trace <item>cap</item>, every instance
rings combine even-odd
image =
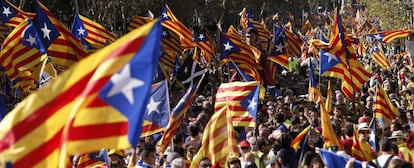
[[[256,164],[254,163],[256,162],[253,162],[249,161],[251,162],[246,162],[245,165],[246,168],[257,168]]]
[[[251,147],[249,142],[246,140],[244,140],[240,142],[239,146],[242,147]]]
[[[404,135],[402,131],[400,130],[396,131],[393,131],[391,135],[392,136],[388,138],[390,139],[404,138]]]
[[[370,120],[366,117],[360,117],[358,120],[358,122],[359,124],[364,123],[368,123],[369,121]]]
[[[171,163],[171,168],[180,168],[185,167],[185,163],[184,159],[181,158],[178,158],[174,159]]]
[[[118,155],[120,155],[118,156],[124,157],[124,155],[123,151],[119,150],[111,149],[108,151],[108,155],[115,155],[113,154]]]
[[[166,160],[168,163],[172,163],[173,160],[180,157],[181,156],[177,153],[175,152],[172,152],[168,153],[168,154],[166,158]]]
[[[361,122],[363,123],[359,123],[358,126],[358,131],[361,130],[370,130],[370,128],[367,122]]]

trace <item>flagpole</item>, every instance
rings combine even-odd
[[[301,168],[303,157],[305,145],[306,145],[309,138],[310,133],[313,128],[311,125],[311,128],[307,133],[303,142],[304,142],[301,147],[301,151],[299,159],[298,168]]]
[[[79,11],[78,0],[74,0],[76,13],[80,14],[79,13]]]

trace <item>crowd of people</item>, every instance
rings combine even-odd
[[[329,80],[333,83],[332,110],[330,114],[331,123],[337,137],[340,141],[342,147],[336,146],[325,147],[341,155],[351,158],[346,166],[351,168],[355,159],[362,161],[364,166],[381,167],[411,167],[414,162],[414,119],[413,115],[414,105],[414,76],[410,57],[389,51],[387,57],[390,65],[390,69],[381,69],[369,56],[360,58],[363,65],[373,73],[371,78],[363,87],[360,92],[355,93],[354,98],[349,100],[340,90],[341,80],[336,78],[320,77],[319,87],[325,97],[326,95],[327,84]],[[335,167],[335,165],[328,165],[318,153],[318,148],[324,148],[324,138],[321,136],[323,127],[321,126],[320,107],[313,102],[308,100],[308,67],[293,62],[298,60],[294,58],[289,60],[295,66],[278,72],[275,82],[276,92],[267,91],[260,103],[256,122],[258,127],[252,128],[235,127],[238,137],[239,155],[230,157],[227,162],[227,167],[233,168],[298,167]],[[193,106],[189,111],[183,125],[174,138],[173,143],[164,154],[157,153],[156,146],[160,135],[145,137],[140,144],[137,152],[141,157],[136,166],[141,167],[167,166],[176,167],[188,167],[191,163],[192,159],[200,147],[204,128],[214,111],[214,95],[219,85],[213,73],[208,80],[207,87],[202,88],[199,95],[194,101]],[[393,104],[400,111],[400,116],[392,120],[392,124],[388,127],[384,128],[377,126],[374,137],[370,136],[373,129],[369,126],[375,115],[376,87],[377,82],[383,87]],[[291,146],[293,139],[304,129],[310,124],[311,128],[308,140],[299,155]],[[354,134],[356,134],[361,149],[365,155],[361,157],[355,154],[355,145]],[[199,164],[200,167],[211,167],[214,163],[208,158],[203,158]],[[247,43],[254,37],[255,31],[244,34],[248,35]],[[368,143],[373,137],[377,142],[375,148]],[[151,155],[150,160],[148,160],[148,153]]]
[[[329,79],[333,84],[332,109],[330,115],[331,123],[337,137],[343,147],[335,146],[326,147],[330,150],[350,158],[346,167],[352,167],[355,160],[364,161],[364,166],[383,167],[411,167],[414,162],[414,119],[413,115],[414,105],[414,76],[410,58],[389,52],[388,58],[390,69],[380,69],[370,58],[361,58],[364,65],[373,72],[372,77],[352,99],[347,98],[340,89],[341,80],[336,78],[320,77],[319,87],[325,97]],[[308,100],[307,94],[308,90],[308,67],[296,63],[296,67],[279,72],[275,82],[276,92],[267,91],[260,103],[256,122],[258,127],[254,128],[235,127],[238,139],[239,155],[228,158],[227,165],[230,168],[301,167],[336,167],[325,162],[318,153],[318,148],[324,148],[324,137],[322,137],[322,130],[320,114],[320,107],[313,102]],[[200,147],[204,128],[214,112],[214,99],[219,83],[216,72],[212,72],[207,79],[206,86],[202,88],[187,113],[186,119],[182,121],[182,126],[177,132],[171,145],[164,153],[157,153],[157,144],[162,134],[157,134],[143,138],[134,152],[126,152],[110,153],[113,164],[124,167],[131,163],[138,167],[188,167]],[[374,117],[376,96],[376,83],[380,84],[387,93],[391,101],[400,113],[399,117],[393,119],[392,123],[389,127],[383,128],[377,126],[375,137],[370,137],[372,129],[369,125]],[[311,128],[307,142],[302,148],[300,155],[291,146],[293,139],[310,124]],[[366,154],[363,158],[355,154],[355,146],[354,133],[356,134],[362,151]],[[211,167],[214,163],[208,158],[204,158],[198,163],[200,167]],[[369,143],[370,138],[376,138],[376,146],[372,147]],[[180,97],[178,92],[175,96]]]
[[[391,51],[387,53],[390,69],[381,69],[368,55],[359,58],[362,64],[372,72],[372,77],[363,87],[360,92],[355,93],[352,99],[347,98],[340,89],[341,79],[318,76],[318,85],[324,97],[326,97],[327,83],[331,80],[333,93],[332,100],[332,110],[330,114],[331,123],[335,133],[341,144],[340,146],[324,146],[319,105],[308,99],[309,68],[299,63],[297,58],[291,57],[289,69],[281,69],[277,72],[273,90],[265,93],[264,98],[260,100],[259,108],[256,118],[257,127],[253,128],[241,127],[235,127],[238,140],[239,154],[228,158],[226,166],[230,168],[269,168],[284,167],[288,168],[305,167],[319,168],[324,167],[335,167],[335,165],[328,165],[318,153],[318,148],[326,148],[341,155],[351,158],[348,162],[347,167],[352,167],[355,160],[363,161],[365,166],[382,167],[413,167],[414,157],[414,64],[408,55],[404,55]],[[142,138],[135,150],[109,150],[108,154],[111,167],[124,167],[131,166],[148,168],[163,167],[181,168],[190,166],[194,156],[201,147],[203,131],[214,111],[215,94],[221,82],[229,82],[230,71],[225,75],[219,75],[219,71],[209,71],[204,83],[194,101],[168,149],[163,153],[158,153],[157,146],[163,133],[159,133]],[[398,109],[400,116],[392,120],[392,124],[388,127],[384,128],[377,126],[374,137],[370,136],[373,129],[369,126],[375,115],[376,87],[377,82],[383,87],[394,106]],[[307,141],[301,148],[299,154],[291,145],[293,139],[308,126],[311,126]],[[249,45],[257,45],[257,32],[253,29],[248,29],[243,35]],[[179,99],[184,94],[184,90],[173,90],[171,96],[173,98],[171,104],[175,105]],[[198,163],[199,167],[205,168],[213,166],[212,159],[205,157]],[[361,157],[355,154],[355,133],[365,156]],[[73,156],[73,166],[78,168],[82,161],[83,155]],[[10,109],[17,99],[6,99]],[[370,139],[375,138],[377,143],[374,147],[369,144]]]

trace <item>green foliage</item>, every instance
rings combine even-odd
[[[406,0],[361,0],[360,4],[366,4],[368,13],[371,16],[378,16],[381,21],[381,27],[383,30],[402,29],[412,29],[411,18],[413,14],[413,9],[414,3]]]

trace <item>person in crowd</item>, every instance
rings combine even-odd
[[[397,153],[394,153],[393,149],[395,145],[391,140],[387,138],[383,138],[380,142],[380,149],[379,156],[371,162],[380,168],[385,168],[390,166],[391,160],[396,159],[400,159]]]
[[[201,159],[199,163],[199,168],[211,168],[213,166],[210,159],[206,157],[205,157]]]
[[[234,157],[230,158],[227,162],[227,168],[241,168],[241,162],[239,158]]]
[[[156,166],[156,150],[155,146],[149,145],[144,145],[142,152],[140,154],[140,160],[137,162],[136,167],[137,168],[155,168]]]
[[[412,162],[413,159],[412,158],[409,150],[405,141],[405,137],[402,130],[396,130],[398,131],[393,131],[391,137],[388,138],[394,143],[394,144],[398,146],[398,156],[402,159],[408,162]]]
[[[373,149],[369,143],[368,142],[371,131],[371,129],[368,124],[368,119],[364,117],[362,117],[357,121],[359,122],[358,127],[358,137],[357,141],[359,142],[353,142],[352,152],[352,156],[356,158],[357,160],[366,161],[371,161],[374,157]]]

